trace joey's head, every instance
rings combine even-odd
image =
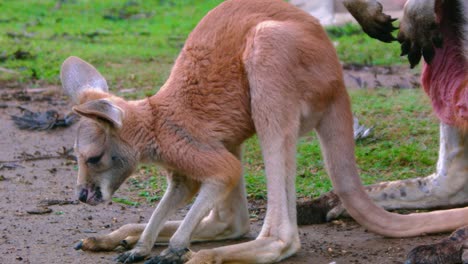
[[[94,205],[110,199],[112,195],[131,174],[135,169],[138,162],[138,152],[121,132],[126,124],[125,119],[125,101],[109,94],[106,81],[96,69],[86,62],[76,57],[70,57],[62,64],[60,76],[64,91],[71,97],[75,104],[73,111],[82,117],[79,126],[74,148],[78,159],[79,170],[76,190],[79,201]]]

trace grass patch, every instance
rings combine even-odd
[[[207,12],[222,1],[218,0],[161,0],[155,1],[133,0],[106,0],[98,1],[82,0],[78,1],[70,0],[63,1],[47,0],[27,0],[23,1],[1,1],[0,6],[0,33],[0,66],[17,72],[19,74],[4,74],[0,71],[0,80],[41,81],[59,84],[58,74],[61,63],[70,55],[80,56],[94,65],[100,70],[104,69],[112,88],[131,88],[136,87],[155,91],[165,80],[173,62],[189,33]]]
[[[131,206],[135,206],[135,207],[140,205],[140,203],[138,202],[136,202],[128,198],[124,197],[113,197],[112,200],[114,202],[122,204]]]
[[[129,180],[129,191],[137,193],[138,197],[132,197],[134,201],[145,202],[154,202],[159,201],[162,197],[167,186],[165,171],[160,169],[155,166],[149,165],[140,165],[137,171]]]

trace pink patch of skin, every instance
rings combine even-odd
[[[443,35],[444,40],[442,48],[435,48],[435,55],[430,65],[426,64],[423,65],[422,80],[422,84],[426,92],[432,100],[432,104],[435,112],[441,121],[447,124],[462,127],[468,127],[468,63],[462,52],[460,37],[460,32],[455,32],[453,24],[451,24],[449,19],[444,19],[444,14],[441,14],[441,9],[436,8],[437,15],[440,20],[440,29]]]
[[[467,84],[468,82],[465,82],[465,88],[463,92],[465,94],[461,94],[460,97],[459,101],[456,106],[458,111],[459,116],[464,119],[468,121],[468,90],[466,87],[468,86]]]

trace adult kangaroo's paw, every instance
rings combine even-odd
[[[303,201],[299,201],[296,206],[297,206],[297,221],[298,225],[302,225],[317,224],[322,223],[333,220],[341,216],[346,212],[338,196],[332,191],[331,191],[313,200]]]
[[[396,19],[390,18],[392,17],[384,13],[382,6],[379,2],[371,0],[345,0],[343,3],[347,9],[358,22],[361,26],[364,32],[371,37],[379,40],[385,42],[391,42],[397,39],[391,34],[397,28],[393,26],[392,21],[393,23]]]
[[[429,245],[425,245],[419,246],[411,250],[407,257],[405,264],[452,264],[463,263],[463,254],[464,244],[468,242],[468,227],[464,227],[455,231],[450,237],[443,240],[441,242]]]
[[[416,1],[408,1],[406,5],[405,4],[404,14],[401,20],[399,32],[397,38],[401,45],[401,56],[408,56],[408,59],[412,68],[420,62],[422,56],[427,63],[430,64],[434,56],[436,47],[438,48],[442,47],[443,41],[442,35],[439,29],[434,8],[434,0],[422,1]]]
[[[192,255],[192,253],[188,248],[180,249],[171,249],[169,248],[164,251],[158,256],[156,256],[146,261],[144,264],[182,264],[188,261]]]

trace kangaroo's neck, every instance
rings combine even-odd
[[[159,145],[158,147],[156,136],[158,132],[155,125],[159,119],[158,117],[161,113],[156,111],[155,103],[151,97],[136,101],[131,101],[127,102],[127,111],[125,111],[125,123],[121,131],[121,137],[133,147],[139,155],[138,158],[140,162],[156,162],[160,161],[159,154]]]

